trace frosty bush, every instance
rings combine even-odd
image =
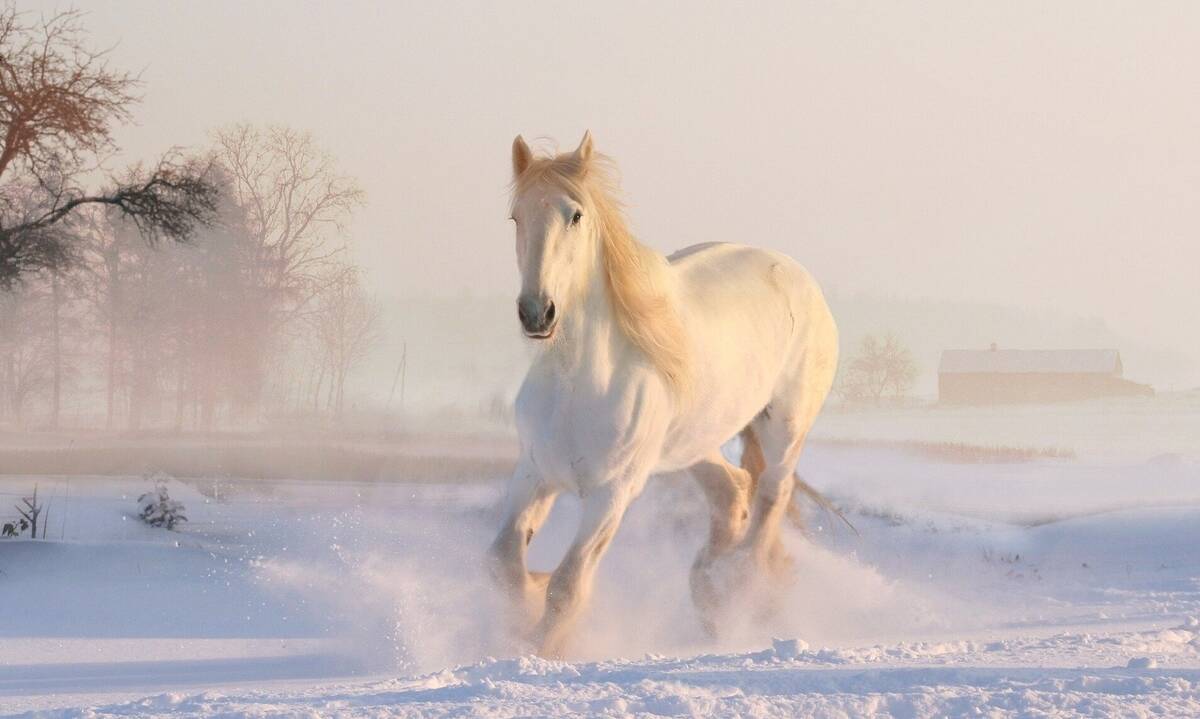
[[[29,522],[22,518],[22,519],[11,522],[7,522],[0,526],[0,537],[7,538],[14,538],[19,536],[30,527]]]
[[[170,477],[161,472],[147,478],[155,482],[154,489],[143,494],[138,499],[139,515],[142,520],[152,526],[164,527],[171,531],[177,523],[187,521],[183,504],[176,500],[171,499],[168,492],[168,484]]]

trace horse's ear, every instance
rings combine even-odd
[[[519,177],[528,167],[532,160],[532,153],[529,147],[521,135],[517,135],[514,140],[512,146],[512,161],[514,178]]]
[[[577,161],[581,164],[585,164],[592,158],[593,152],[593,139],[590,130],[586,130],[579,145],[574,154]]]

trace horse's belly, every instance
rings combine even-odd
[[[771,385],[765,382],[744,379],[740,383],[726,378],[723,382],[697,387],[698,396],[694,398],[692,410],[679,416],[668,430],[658,471],[663,472],[684,469],[709,456],[715,450],[735,436],[760,412],[770,399]]]
[[[708,351],[698,355],[705,358],[698,368],[687,410],[676,417],[668,431],[664,447],[661,471],[683,469],[708,456],[749,424],[770,402],[787,359],[787,337],[773,331],[770,326],[756,327],[749,323],[726,327],[708,343]]]

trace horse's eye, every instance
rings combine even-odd
[[[582,212],[578,210],[574,214],[571,221],[571,226],[575,226],[578,225],[582,217]]]

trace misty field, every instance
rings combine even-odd
[[[596,598],[567,662],[512,657],[516,648],[500,625],[498,599],[480,564],[498,519],[496,508],[514,452],[506,435],[358,444],[388,457],[392,469],[374,478],[247,479],[225,474],[174,478],[168,487],[189,518],[173,532],[138,521],[136,500],[152,483],[137,474],[5,474],[0,481],[5,504],[36,486],[47,507],[46,541],[0,540],[0,576],[8,602],[0,620],[0,713],[103,716],[312,714],[389,716],[652,715],[945,714],[970,706],[993,712],[1125,715],[1141,711],[1183,716],[1200,710],[1200,557],[1200,478],[1196,453],[1164,453],[1156,443],[1118,457],[1090,450],[1097,438],[1063,432],[1062,407],[1042,418],[1059,424],[1054,445],[1072,448],[1075,457],[945,456],[928,450],[945,444],[936,432],[924,439],[814,441],[801,464],[801,474],[843,510],[856,531],[811,505],[785,535],[797,561],[794,583],[770,601],[752,596],[717,643],[703,637],[689,597],[687,570],[705,534],[705,503],[690,479],[660,476],[634,505],[598,577]],[[532,566],[552,567],[573,533],[579,503],[567,497],[533,544]],[[831,416],[830,425],[870,430],[878,416]],[[286,470],[288,452],[277,448],[258,459]],[[1169,422],[1195,421],[1195,416],[1167,403]],[[1008,420],[1027,426],[1029,411],[1018,409]],[[162,453],[170,441],[141,441]],[[194,456],[174,455],[178,471]]]

